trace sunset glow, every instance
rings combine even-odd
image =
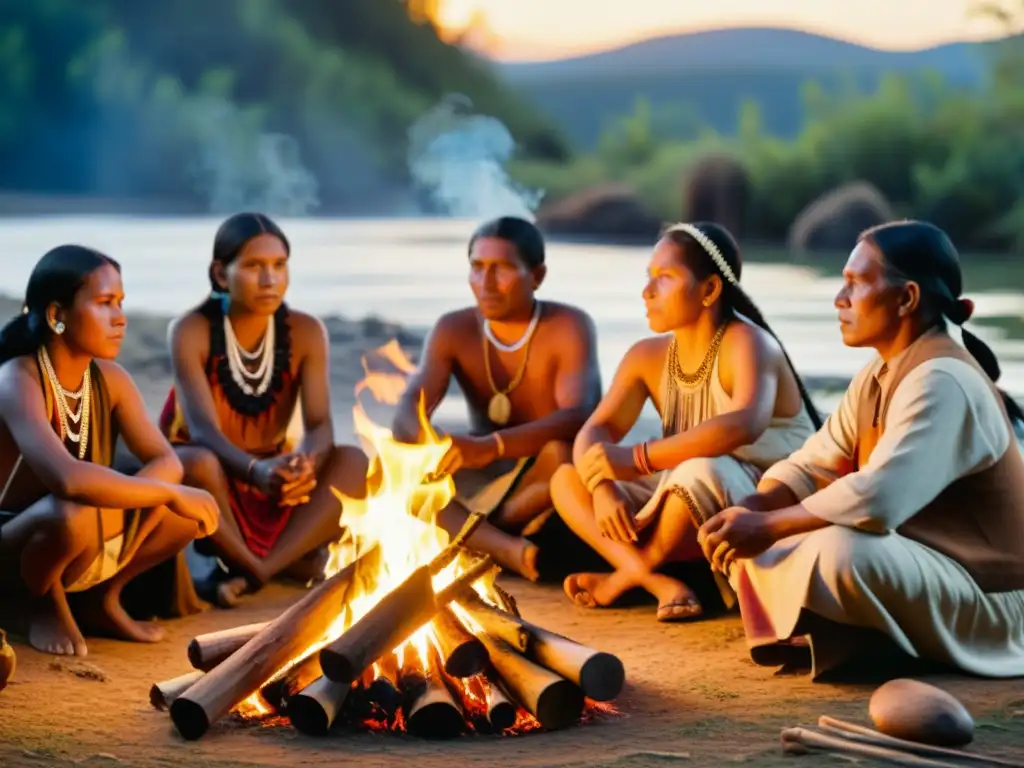
[[[882,48],[915,49],[957,40],[982,39],[1000,34],[996,24],[970,15],[971,0],[861,0],[857,3],[825,3],[820,0],[787,0],[774,6],[761,0],[723,0],[701,4],[671,0],[630,0],[626,2],[595,3],[588,0],[444,0],[438,22],[449,31],[463,30],[469,25],[479,28],[474,36],[490,54],[503,59],[557,58],[607,48],[652,36],[723,27],[752,26],[793,27]]]

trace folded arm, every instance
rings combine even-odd
[[[755,442],[770,425],[777,399],[779,367],[768,342],[759,331],[745,323],[734,323],[722,346],[719,361],[719,369],[731,385],[730,404],[727,410],[681,433],[648,443],[648,456],[653,470],[673,469],[691,458],[723,456]]]
[[[320,465],[334,445],[334,436],[330,397],[330,373],[329,340],[326,328],[319,319],[293,311],[292,317],[298,331],[296,337],[301,338],[304,351],[300,368],[300,393],[303,421],[303,439],[295,451],[310,458],[316,466]]]
[[[38,380],[22,359],[9,362],[0,369],[0,413],[26,463],[51,493],[60,498],[86,505],[116,509],[147,508],[172,503],[176,497],[176,487],[168,482],[144,476],[128,476],[109,468],[73,457],[49,423],[45,400]],[[161,471],[170,475],[173,468],[165,465]]]
[[[205,318],[193,313],[171,323],[168,331],[172,368],[175,384],[175,393],[185,419],[192,441],[207,448],[217,456],[225,470],[237,478],[246,478],[254,457],[234,445],[221,431],[215,403],[204,369],[204,361],[209,354],[209,329]]]

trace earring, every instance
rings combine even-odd
[[[53,329],[56,334],[59,335],[63,334],[65,332],[66,328],[65,324],[61,321],[58,321],[55,325]]]
[[[220,294],[220,298],[222,314],[227,315],[229,311],[230,307],[230,295],[225,291]]]

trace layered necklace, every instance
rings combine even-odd
[[[677,342],[674,335],[669,345],[666,371],[667,379],[664,395],[662,421],[665,435],[673,435],[691,429],[714,415],[714,399],[711,390],[711,377],[728,322],[723,324],[716,332],[698,369],[692,373],[685,373],[679,363]]]
[[[256,418],[273,407],[284,385],[286,372],[290,369],[291,350],[288,307],[283,304],[267,322],[266,330],[256,349],[251,352],[240,345],[228,315],[219,305],[211,305],[202,311],[210,323],[210,355],[207,372],[215,376],[231,409],[244,416]]]
[[[223,320],[225,343],[225,351],[232,379],[242,392],[251,397],[259,397],[266,393],[270,387],[274,372],[274,354],[275,330],[272,318],[268,318],[265,332],[258,347],[251,352],[242,347],[235,336],[229,316],[225,314]],[[251,371],[249,366],[255,366]]]
[[[505,426],[511,417],[511,403],[509,395],[521,382],[525,374],[529,353],[529,344],[537,327],[541,314],[541,302],[536,300],[534,310],[530,323],[521,338],[512,344],[503,344],[494,335],[489,321],[485,320],[483,324],[483,355],[488,383],[493,393],[488,406],[488,419],[497,426]],[[499,350],[508,353],[515,352],[526,346],[526,350],[517,372],[504,390],[498,388],[494,381],[491,368],[489,342]]]
[[[80,388],[75,391],[66,390],[61,384],[53,368],[52,363],[45,346],[39,348],[38,357],[45,374],[54,393],[62,441],[68,440],[78,445],[78,460],[84,460],[88,448],[91,396],[91,366],[86,368]],[[68,404],[69,400],[78,404],[74,412]],[[72,424],[77,425],[73,430]]]

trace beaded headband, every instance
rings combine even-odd
[[[688,235],[700,245],[715,263],[718,269],[728,282],[737,287],[739,282],[730,266],[714,242],[695,226],[685,223],[678,223],[668,228],[665,233],[682,232]]]

